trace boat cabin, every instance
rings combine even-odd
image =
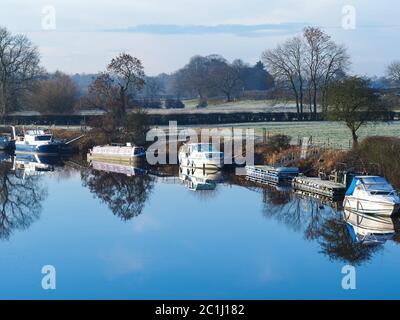
[[[395,194],[395,190],[393,188],[389,183],[384,177],[376,176],[355,176],[352,182],[346,193],[346,196],[349,196],[357,194],[376,195],[387,196]]]

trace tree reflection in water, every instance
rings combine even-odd
[[[5,163],[0,163],[0,177],[1,181],[0,194],[0,239],[9,239],[14,230],[22,230],[26,229],[35,221],[39,218],[42,208],[41,204],[47,195],[47,190],[40,184],[41,175],[27,175],[21,170],[12,171],[12,164],[3,162]]]
[[[141,214],[151,191],[154,186],[154,178],[147,175],[135,176],[127,176],[123,174],[102,171],[90,170],[85,170],[81,172],[82,185],[89,189],[91,193],[108,205],[112,212],[122,220],[127,221]]]
[[[326,255],[332,260],[337,260],[349,263],[355,266],[360,265],[371,260],[374,254],[383,249],[383,243],[372,243],[366,244],[362,242],[354,242],[345,223],[342,219],[333,218],[325,220],[321,227],[318,230],[318,242],[321,247],[321,252]]]
[[[316,233],[320,226],[327,217],[331,217],[335,212],[331,207],[322,205],[312,198],[299,196],[289,191],[283,192],[282,192],[271,187],[263,189],[263,198],[264,206],[263,213],[265,217],[274,219],[288,226],[294,230],[304,232],[306,239],[312,240],[316,238]]]
[[[359,265],[369,261],[379,251],[383,249],[383,243],[365,243],[353,241],[345,222],[343,218],[343,212],[340,210],[311,197],[306,197],[287,192],[282,192],[270,187],[263,189],[263,215],[268,218],[272,218],[298,232],[302,232],[306,240],[313,241],[317,241],[321,249],[321,253],[329,257],[330,260],[336,260],[355,265]]]

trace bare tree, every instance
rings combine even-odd
[[[297,113],[300,115],[303,111],[303,74],[302,70],[303,62],[303,49],[302,51],[303,44],[301,38],[297,37],[287,40],[287,41],[273,50],[267,50],[262,54],[262,59],[265,64],[277,83],[284,87],[289,87],[293,92],[296,102]]]
[[[154,100],[159,97],[160,94],[164,92],[164,89],[163,85],[159,79],[155,77],[147,77],[145,81],[144,92],[145,97]]]
[[[145,83],[144,78],[145,76],[143,67],[140,60],[128,54],[122,53],[111,61],[106,71],[98,75],[97,77],[89,87],[87,96],[82,105],[97,108],[110,112],[116,125],[122,124],[126,119],[126,111],[128,106],[133,106],[133,96],[136,91],[142,89]]]
[[[314,114],[317,114],[318,94],[321,94],[321,103],[323,107],[323,111],[326,111],[325,98],[326,100],[326,90],[331,81],[335,78],[336,75],[342,73],[348,69],[350,62],[345,47],[337,44],[331,40],[331,37],[319,28],[312,27],[308,27],[304,29],[303,37],[305,41],[305,65],[309,86],[310,101]]]
[[[48,76],[48,79],[38,81],[34,91],[29,98],[29,104],[33,110],[39,111],[43,113],[72,113],[78,98],[78,91],[77,87],[68,75],[67,75],[58,71],[54,74]]]
[[[42,70],[39,65],[40,61],[39,53],[36,47],[32,45],[29,39],[22,35],[12,35],[6,28],[0,28],[0,111],[2,115],[21,107],[21,103],[25,93],[32,88],[34,82],[42,72]]]
[[[297,36],[289,39],[274,49],[265,51],[262,56],[264,62],[275,79],[276,84],[282,88],[289,88],[293,94],[296,101],[296,105],[298,114],[302,115],[304,110],[304,93],[308,92],[308,99],[310,106],[310,112],[317,113],[317,107],[319,103],[323,106],[323,111],[326,111],[326,90],[331,82],[342,77],[347,70],[350,64],[350,60],[345,47],[337,44],[330,39],[332,38],[319,28],[307,27],[301,36]]]
[[[128,103],[129,96],[129,92],[142,89],[144,85],[144,76],[145,78],[144,68],[141,61],[137,58],[125,53],[121,53],[120,55],[113,59],[107,67],[107,72],[110,76],[115,82],[119,89],[119,98],[121,102],[122,113],[125,114]]]
[[[225,95],[227,102],[231,102],[234,96],[238,94],[243,85],[243,77],[246,66],[241,60],[235,60],[230,64],[224,61],[220,61],[220,63],[216,64],[212,67],[210,76],[210,80],[217,89],[218,90]]]
[[[207,105],[207,100],[209,95],[213,95],[216,91],[215,82],[211,81],[212,77],[212,73],[214,69],[222,65],[220,64],[226,63],[226,60],[222,57],[218,55],[210,55],[205,57],[197,56],[192,57],[187,65],[176,73],[175,80],[178,84],[179,89],[184,91],[190,94],[194,94],[198,96],[199,102],[198,106],[203,107]]]
[[[400,83],[400,61],[393,61],[387,68],[386,72],[389,78],[393,81],[397,83]]]

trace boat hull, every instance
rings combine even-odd
[[[142,163],[145,159],[145,154],[141,154],[133,156],[114,155],[110,154],[96,154],[88,153],[87,156],[87,160],[92,161],[97,161],[114,163],[127,164],[138,164]]]
[[[61,150],[61,144],[53,144],[37,145],[21,144],[17,143],[15,146],[15,152],[18,153],[25,153],[46,154],[59,154]]]
[[[364,214],[368,214],[384,216],[391,216],[399,212],[400,208],[400,204],[398,203],[371,201],[350,196],[346,196],[344,202],[344,208],[350,210],[359,212]]]
[[[203,159],[188,157],[180,157],[179,159],[179,163],[181,167],[189,168],[210,169],[215,169],[219,170],[223,168],[224,164],[223,163],[223,159]]]

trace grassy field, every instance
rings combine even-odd
[[[292,137],[292,143],[297,142],[298,138],[312,137],[313,142],[326,144],[334,148],[343,149],[348,149],[351,144],[351,135],[349,130],[344,124],[337,122],[270,122],[266,123],[255,123],[233,124],[221,125],[216,127],[223,128],[229,127],[240,128],[253,128],[257,137],[261,138],[265,128],[267,135],[284,134]],[[391,136],[400,137],[400,122],[396,122],[386,123],[368,124],[360,129],[359,132],[360,141],[367,136]],[[200,126],[200,128],[208,128],[212,126]]]

